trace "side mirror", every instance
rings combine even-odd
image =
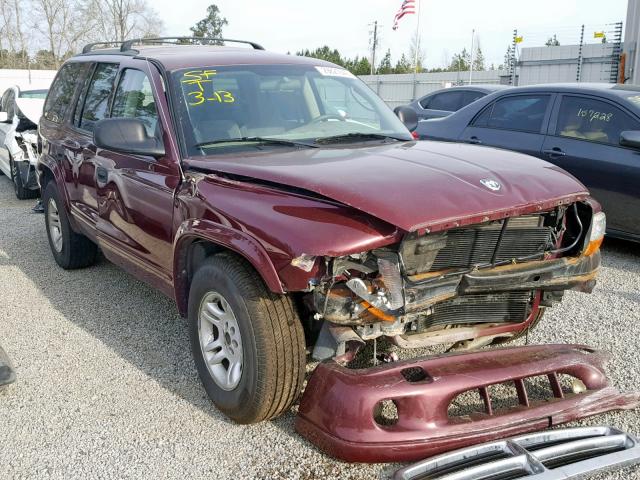
[[[6,112],[0,112],[0,123],[6,123],[9,121],[8,117],[8,113]]]
[[[165,149],[161,142],[157,139],[148,135],[144,124],[141,120],[133,118],[111,118],[98,121],[95,125],[93,134],[94,142],[97,147],[121,153],[149,156],[157,158],[165,155]]]
[[[412,109],[405,106],[395,108],[395,112],[398,117],[407,128],[411,132],[416,131],[418,124],[418,117],[416,112]]]
[[[620,135],[619,145],[639,149],[640,149],[640,131],[623,131]]]

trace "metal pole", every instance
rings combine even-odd
[[[376,20],[374,23],[373,39],[372,52],[371,71],[371,75],[374,75],[375,73],[376,50],[377,48],[377,29],[378,23]]]
[[[420,0],[417,0],[418,7],[417,10],[417,15],[416,40],[416,48],[414,58],[414,73],[418,74],[418,59],[420,48],[420,28],[421,4]]]
[[[470,59],[470,63],[469,80],[468,82],[470,86],[472,82],[473,67],[474,45],[474,43],[475,29],[473,29],[472,32],[471,50]]]
[[[417,98],[417,87],[418,79],[417,81],[418,65],[418,60],[420,49],[420,28],[421,4],[420,0],[417,0],[417,6],[418,4],[417,13],[416,40],[416,45],[414,59],[413,89],[413,97],[412,101]]]
[[[579,44],[578,62],[576,79],[577,83],[581,81],[581,75],[583,59],[583,53],[584,35],[585,25],[584,27],[584,23],[581,28],[580,45]]]
[[[516,54],[517,40],[518,32],[517,34],[517,29],[514,29],[513,38],[513,46],[511,62],[511,69],[512,67],[510,82],[511,85],[515,85],[516,79]]]

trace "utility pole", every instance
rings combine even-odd
[[[378,22],[374,21],[373,25],[372,42],[371,68],[371,75],[375,75],[376,65],[376,52],[378,44]]]

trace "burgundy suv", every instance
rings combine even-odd
[[[62,66],[50,90],[39,128],[41,153],[38,168],[46,215],[46,229],[54,258],[63,269],[91,266],[99,247],[109,260],[176,300],[180,313],[188,317],[194,359],[205,389],[218,408],[237,421],[247,423],[271,418],[291,407],[303,385],[307,346],[316,358],[348,363],[365,343],[380,338],[406,349],[443,344],[462,350],[507,341],[527,332],[567,289],[591,291],[600,261],[599,251],[606,219],[581,183],[558,167],[522,154],[471,145],[414,141],[409,130],[371,90],[346,70],[321,60],[265,52],[259,45],[248,43],[251,48],[208,45],[184,45],[184,38],[126,41],[114,49],[89,46]],[[402,110],[405,121],[415,128],[415,118]]]

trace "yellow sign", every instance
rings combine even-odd
[[[518,36],[515,38],[515,42],[516,44],[518,43],[522,43],[524,38],[522,37],[524,36]]]
[[[602,32],[594,32],[594,38],[604,38],[605,36],[605,32],[601,31]]]

